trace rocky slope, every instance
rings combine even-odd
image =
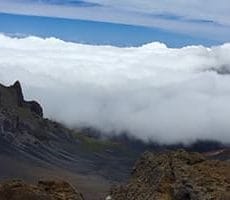
[[[22,181],[11,181],[0,185],[0,200],[84,200],[82,194],[80,193],[70,185],[66,182],[48,181],[39,181],[37,185],[31,185],[27,184]]]
[[[127,185],[117,187],[112,190],[110,196],[106,199],[117,200],[230,200],[230,162],[224,161],[210,160],[198,153],[188,153],[183,150],[179,151],[160,153],[145,153],[137,162],[132,173],[132,177]]]
[[[41,106],[36,101],[25,101],[23,95],[20,83],[18,82],[8,87],[0,84],[0,161],[1,165],[0,176],[0,180],[15,178],[23,179],[30,182],[38,181],[41,178],[60,178],[67,179],[77,186],[91,199],[98,198],[97,194],[105,194],[111,183],[124,180],[128,177],[130,169],[136,157],[129,152],[112,142],[95,139],[87,135],[81,130],[71,130],[60,124],[47,119],[43,118],[43,111]]]

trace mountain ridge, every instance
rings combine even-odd
[[[113,182],[124,181],[129,175],[129,171],[137,156],[126,152],[116,144],[108,141],[104,141],[93,138],[89,136],[80,130],[72,130],[59,123],[43,118],[43,113],[42,108],[36,101],[24,101],[22,90],[20,83],[18,82],[8,87],[0,84],[0,161],[2,165],[0,172],[0,178],[4,180],[15,178],[22,178],[30,182],[37,181],[44,176],[53,178],[58,177],[65,179],[68,177],[71,182],[73,182],[82,189],[88,191],[90,200],[99,195],[104,194]],[[15,165],[18,166],[17,170],[13,169]]]

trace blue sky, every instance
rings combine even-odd
[[[137,46],[146,43],[157,41],[163,42],[172,47],[179,47],[187,45],[195,45],[199,44],[207,46],[221,44],[230,41],[230,15],[228,14],[230,9],[230,2],[227,0],[213,1],[215,0],[176,0],[172,1],[168,0],[144,0],[140,1],[134,0],[81,0],[83,1],[75,0],[0,0],[0,32],[20,36],[35,35],[45,37],[57,37],[69,41],[73,41],[92,44],[104,44],[120,46]]]
[[[151,28],[138,26],[116,24],[112,23],[98,22],[79,20],[75,20],[55,18],[45,17],[29,16],[6,14],[0,14],[0,32],[14,36],[24,37],[30,35],[34,35],[42,37],[54,37],[62,39],[67,41],[71,41],[90,44],[108,45],[121,46],[138,46],[155,41],[159,41],[165,43],[171,47],[178,47],[186,45],[201,44],[207,45],[207,46],[211,45],[218,44],[218,41],[192,37],[181,34],[173,33],[155,28]]]

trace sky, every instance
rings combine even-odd
[[[56,37],[68,41],[72,41],[84,43],[94,44],[122,46],[139,46],[143,44],[158,41],[166,43],[169,47],[180,47],[188,45],[200,45],[211,46],[225,43],[229,41],[230,37],[230,17],[229,13],[230,7],[230,2],[227,0],[214,1],[216,0],[173,0],[144,0],[140,1],[134,0],[75,0],[0,0],[0,32],[18,36],[34,35],[44,37]]]
[[[162,30],[155,28],[143,27],[128,25],[115,24],[113,23],[97,22],[81,20],[60,19],[54,18],[29,16],[6,14],[0,14],[0,32],[7,34],[13,37],[24,37],[32,35],[43,37],[54,37],[62,39],[66,41],[71,41],[89,44],[98,45],[128,46],[138,46],[155,41],[163,42],[172,47],[180,47],[186,45],[195,45],[204,44],[208,46],[213,45],[219,44],[219,42],[214,40],[198,38],[184,35],[185,34],[172,33]]]

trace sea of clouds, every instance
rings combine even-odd
[[[66,42],[53,38],[44,39],[36,37],[14,38],[0,34],[0,83],[11,85],[16,79],[21,81],[26,99],[34,99],[39,101],[44,108],[45,116],[63,122],[71,127],[84,126],[92,126],[106,132],[114,131],[118,132],[127,131],[144,140],[151,139],[166,143],[179,142],[188,142],[197,139],[213,139],[225,142],[230,142],[230,44],[208,48],[201,46],[190,46],[178,49],[169,48],[165,45],[157,42],[137,47],[121,48],[109,46],[97,46]]]

